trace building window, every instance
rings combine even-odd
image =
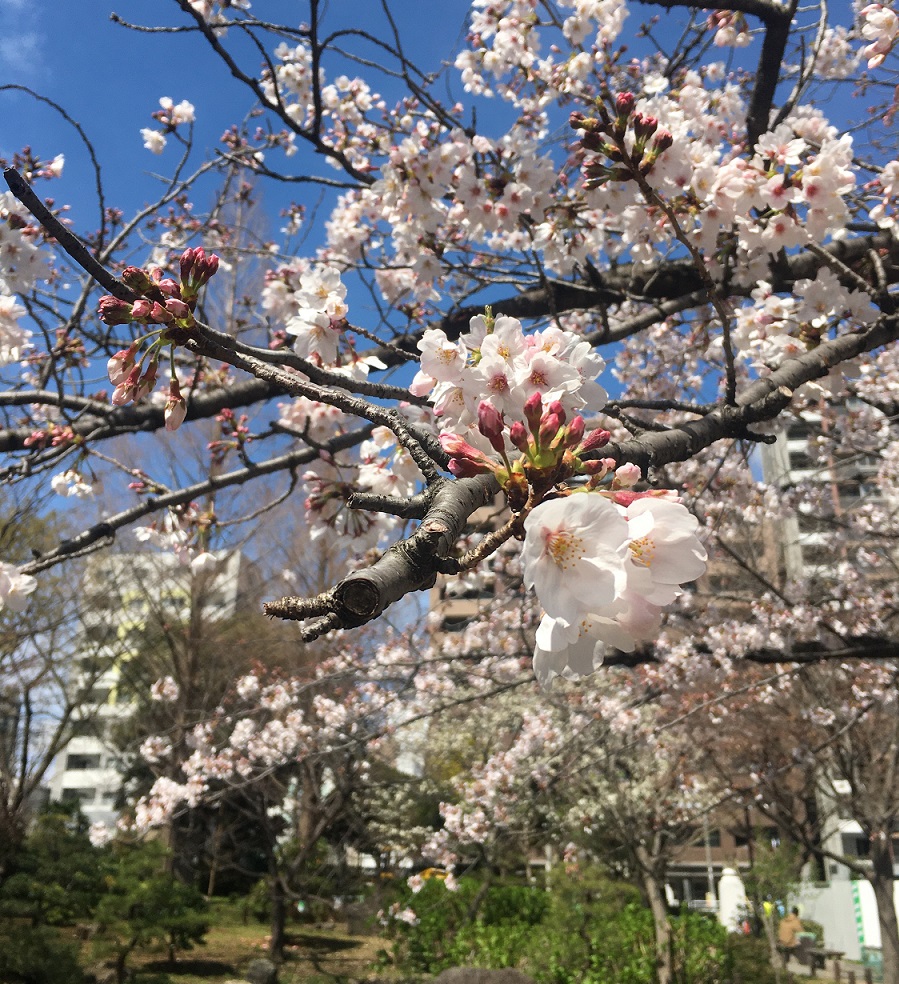
[[[66,761],[66,770],[78,770],[95,769],[100,767],[101,757],[99,754],[68,754]]]
[[[82,804],[92,803],[96,796],[96,788],[86,787],[79,787],[75,788],[65,788],[62,790],[61,799],[63,803],[71,803],[76,802]]]

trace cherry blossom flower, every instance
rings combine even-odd
[[[576,494],[543,503],[535,508],[525,521],[525,540],[522,553],[525,586],[535,590],[542,605],[550,617],[563,619],[570,624],[578,623],[582,614],[611,606],[625,589],[627,582],[625,562],[627,555],[628,524],[618,507],[603,496],[594,494]]]
[[[140,132],[143,140],[143,146],[152,153],[157,155],[161,155],[166,145],[167,141],[164,134],[154,129],[146,128],[142,128]]]
[[[27,604],[27,596],[34,592],[37,586],[37,582],[35,578],[29,575],[21,574],[16,566],[0,561],[0,609],[6,607],[15,612],[20,612],[24,610]]]

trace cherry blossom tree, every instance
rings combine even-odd
[[[54,480],[60,492],[79,495],[98,471],[131,478],[101,448],[115,437],[219,419],[218,473],[179,488],[138,485],[137,500],[14,571],[22,579],[102,544],[145,515],[187,550],[203,546],[187,504],[202,493],[274,474],[302,475],[308,515],[324,532],[351,538],[357,553],[395,543],[315,598],[271,600],[268,614],[302,620],[306,638],[362,624],[441,573],[470,569],[501,540],[531,532],[531,549],[561,570],[568,551],[585,550],[589,571],[605,570],[601,604],[570,594],[575,580],[532,575],[546,612],[537,661],[554,668],[585,668],[597,646],[634,647],[657,634],[661,610],[680,590],[672,572],[683,555],[682,581],[695,577],[705,558],[676,501],[633,490],[636,479],[701,455],[706,469],[734,442],[768,441],[767,422],[823,392],[839,397],[852,374],[888,359],[894,332],[893,173],[882,139],[841,135],[816,98],[823,85],[845,92],[891,71],[894,16],[890,7],[868,5],[849,23],[830,23],[825,12],[761,2],[728,5],[664,3],[636,13],[621,0],[591,3],[477,2],[456,64],[435,75],[416,65],[386,4],[383,37],[328,17],[315,1],[300,27],[259,21],[249,5],[176,1],[162,25],[121,25],[133,44],[159,44],[169,29],[188,33],[246,87],[251,118],[226,133],[217,158],[198,161],[195,110],[188,99],[163,98],[142,138],[152,154],[182,153],[159,199],[131,218],[106,209],[95,232],[75,237],[30,186],[59,179],[64,162],[22,153],[8,172],[4,211],[5,481]],[[257,245],[270,264],[264,289],[241,312],[215,304],[215,273],[247,249],[222,219],[262,181],[290,182],[332,201],[322,246],[305,258],[290,254],[289,239],[304,219],[304,200],[287,208],[286,239]],[[452,556],[465,521],[502,487],[512,510],[509,522],[473,555]],[[604,503],[621,515],[601,540],[576,516]],[[209,216],[200,217],[190,197],[215,172],[221,191]],[[76,297],[59,289],[63,250],[85,273]],[[143,266],[127,265],[127,252],[143,234],[157,244]],[[659,581],[643,542],[672,544]],[[891,116],[873,83],[863,89],[872,113]],[[107,362],[112,395],[90,380],[100,362]],[[680,31],[674,45],[658,43],[659,25]],[[410,387],[397,372],[407,362],[419,367]],[[459,99],[436,98],[442,75]],[[489,105],[489,122],[478,128],[471,113]],[[602,348],[616,363],[605,372]]]
[[[237,697],[261,700],[255,716],[224,706],[174,788],[159,786],[146,814],[205,796],[209,783],[301,760],[319,769],[335,749],[382,732],[389,702],[413,689],[430,707],[404,704],[403,721],[451,706],[453,672],[473,677],[471,702],[525,685],[517,634],[533,629],[533,668],[541,684],[584,676],[602,664],[648,664],[660,690],[701,670],[721,682],[751,663],[892,656],[894,592],[869,574],[891,567],[895,522],[889,499],[834,518],[843,544],[822,593],[767,568],[745,543],[823,500],[815,487],[780,489],[759,483],[756,448],[773,443],[778,426],[810,412],[823,422],[815,452],[825,460],[856,444],[881,459],[880,488],[895,486],[897,185],[894,136],[896,13],[888,3],[837,9],[760,0],[630,3],[623,0],[480,0],[458,6],[468,33],[452,65],[418,65],[411,31],[384,1],[366,26],[310,0],[302,24],[266,22],[247,1],[174,0],[152,25],[118,22],[128,43],[156,53],[175,32],[209,53],[246,92],[246,113],[206,155],[185,65],[179,92],[134,127],[167,176],[153,201],[129,217],[107,204],[97,161],[97,228],[74,233],[45,189],[65,186],[63,160],[23,150],[11,163],[0,208],[1,481],[53,487],[59,495],[86,497],[100,477],[118,496],[116,509],[35,556],[6,556],[0,569],[0,599],[20,607],[43,571],[104,546],[132,525],[149,522],[146,538],[202,568],[220,516],[195,504],[220,490],[256,488],[230,520],[249,523],[300,488],[311,534],[352,557],[348,572],[311,597],[271,597],[266,614],[300,622],[304,642],[365,625],[440,576],[480,577],[490,559],[523,541],[517,577],[540,601],[526,617],[492,612],[479,630],[492,664],[475,674],[451,641],[423,664],[407,643],[346,660],[365,682],[294,707],[305,685],[286,682],[284,701],[246,683]],[[196,431],[210,458],[172,483],[155,474],[152,447]],[[751,590],[720,598],[694,588],[713,550],[745,574]],[[263,187],[295,190],[273,238],[247,220]],[[497,500],[504,511],[491,533],[466,541],[466,526],[478,509]],[[263,286],[234,287],[251,256],[264,272]],[[303,710],[285,739],[269,712]],[[76,125],[90,151],[90,121]],[[314,249],[301,238],[317,222]]]

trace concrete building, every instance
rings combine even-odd
[[[251,569],[239,552],[218,553],[216,569],[197,574],[169,553],[98,554],[88,566],[85,576],[83,646],[67,681],[70,691],[79,695],[69,741],[56,760],[49,783],[51,800],[77,803],[90,822],[111,826],[119,816],[124,774],[127,764],[112,735],[125,722],[135,709],[129,666],[139,651],[141,638],[172,623],[185,625],[198,616],[214,621],[234,615],[251,580]]]

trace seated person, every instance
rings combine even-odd
[[[790,913],[780,921],[778,933],[779,945],[783,950],[786,958],[790,953],[794,953],[799,945],[799,934],[804,931],[799,915],[798,907],[793,907]]]

